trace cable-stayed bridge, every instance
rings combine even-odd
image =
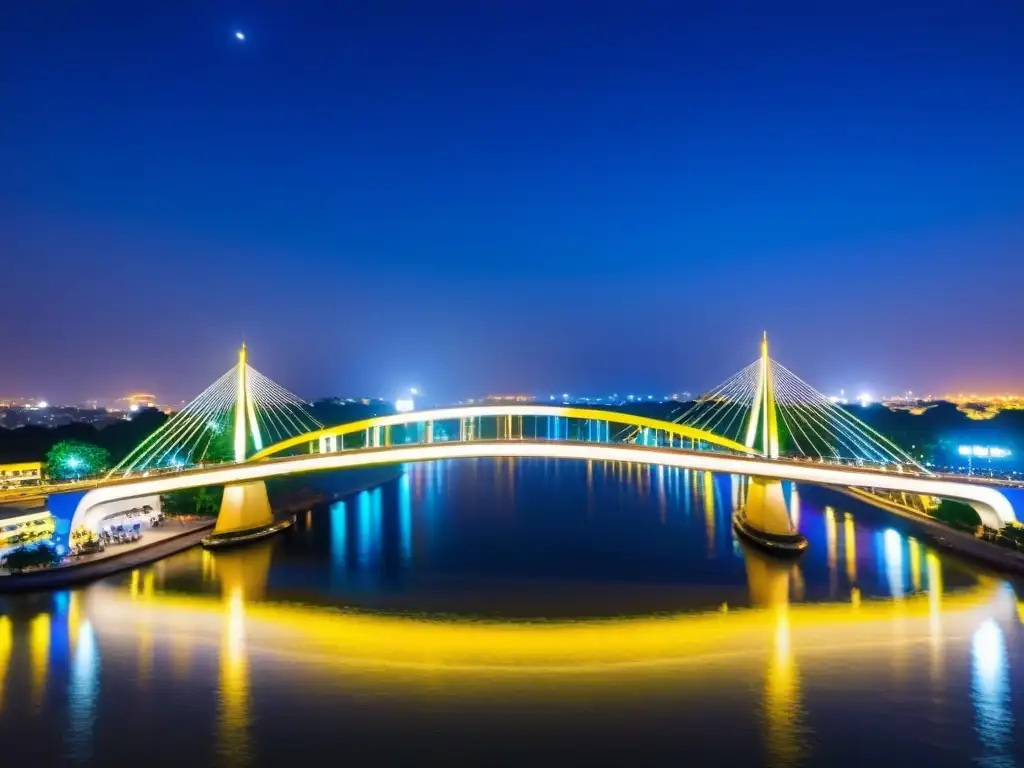
[[[682,423],[742,442],[767,458],[800,457],[832,462],[902,469],[922,473],[928,472],[904,450],[813,388],[768,355],[767,340],[764,336],[761,357],[703,397],[677,419]]]
[[[670,421],[608,410],[528,404],[473,406],[416,411],[325,427],[312,416],[307,404],[249,366],[244,345],[237,365],[151,436],[92,489],[76,491],[69,527],[97,530],[112,502],[208,485],[226,486],[216,531],[246,530],[272,520],[264,480],[315,471],[462,457],[533,457],[625,461],[750,476],[742,523],[778,542],[801,539],[790,523],[778,481],[787,480],[848,488],[895,491],[963,500],[976,508],[985,524],[997,529],[1016,521],[1013,505],[1004,489],[930,473],[901,448],[816,391],[770,357],[765,336],[758,359]]]
[[[247,361],[247,349],[244,343],[240,350],[238,363],[157,430],[108,473],[109,479],[162,469],[178,469],[206,463],[239,462],[268,445],[321,428],[322,424],[312,416],[306,403],[254,369]]]

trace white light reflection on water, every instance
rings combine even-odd
[[[347,543],[347,507],[345,501],[338,501],[331,505],[329,512],[331,539],[331,559],[334,572],[338,575],[343,575],[346,561]]]
[[[408,564],[411,558],[412,546],[411,530],[412,526],[411,491],[411,483],[408,471],[404,471],[398,480],[398,508],[400,545],[402,562]]]
[[[82,761],[91,759],[93,755],[93,735],[96,718],[96,707],[99,690],[99,680],[100,658],[91,621],[86,619],[82,621],[77,633],[77,641],[72,664],[68,692],[68,699],[70,712],[69,737],[69,754],[72,759]]]
[[[1010,707],[1008,661],[1003,631],[993,619],[987,619],[973,635],[971,648],[972,664],[972,700],[975,711],[975,727],[983,749],[983,755],[978,762],[982,765],[994,768],[1010,767],[1016,764],[1011,752],[1012,744],[1013,716]]]
[[[904,597],[903,552],[903,540],[899,533],[892,529],[887,529],[884,533],[884,556],[885,568],[890,594],[895,598]]]

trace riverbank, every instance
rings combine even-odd
[[[19,573],[0,575],[0,593],[55,589],[96,580],[121,571],[141,566],[188,549],[199,544],[215,525],[216,519],[211,517],[187,522],[183,528],[178,528],[179,523],[169,522],[165,527],[147,529],[142,541],[108,547],[104,552],[82,556],[51,568]],[[385,467],[362,471],[338,473],[299,484],[279,484],[272,495],[272,508],[277,516],[291,516],[299,512],[371,489],[399,478],[403,472],[401,467]]]
[[[922,534],[922,539],[931,546],[995,570],[1019,576],[1024,576],[1024,556],[1018,553],[980,539],[968,533],[957,530],[924,514],[858,489],[836,489],[841,493],[890,512],[913,524]]]
[[[171,522],[163,529],[147,529],[143,539],[138,542],[109,547],[102,552],[83,556],[51,568],[0,576],[0,592],[21,592],[54,589],[95,580],[125,570],[131,569],[177,553],[197,545],[201,539],[215,524],[214,518],[187,522],[179,527],[177,523]]]

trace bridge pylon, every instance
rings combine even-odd
[[[157,469],[181,469],[203,463],[242,462],[268,445],[324,427],[309,411],[309,403],[297,397],[249,365],[247,346],[243,343],[239,349],[236,363],[198,396],[170,418],[109,472],[110,477]]]
[[[234,408],[234,430],[233,441],[235,462],[240,463],[246,461],[248,437],[251,433],[254,452],[259,452],[263,447],[263,442],[255,412],[252,389],[249,379],[249,367],[247,363],[247,347],[243,341],[239,353],[239,360],[237,368],[237,384]]]
[[[760,453],[767,458],[780,458],[777,416],[777,409],[772,378],[772,367],[768,349],[767,333],[765,332],[762,340],[758,374],[746,432],[745,445],[750,448],[758,448]]]

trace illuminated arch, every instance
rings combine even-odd
[[[707,443],[746,455],[756,453],[746,445],[701,429],[663,420],[598,409],[527,404],[499,405],[469,406],[418,411],[371,418],[314,431],[288,439],[267,447],[250,457],[249,462],[265,459],[286,450],[328,437],[342,437],[376,428],[483,417],[519,417],[523,416],[591,420],[662,431],[672,435]]]

